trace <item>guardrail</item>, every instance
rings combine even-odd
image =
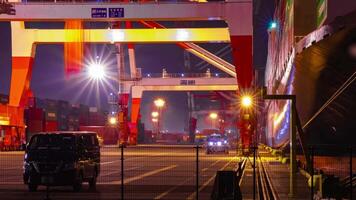
[[[131,77],[130,75],[122,75],[120,76],[120,80],[125,81],[138,81],[142,79],[143,78],[234,78],[229,75],[225,73],[210,73],[212,74],[206,73],[162,73],[148,73],[146,74],[141,74],[135,77]]]
[[[165,73],[149,73],[147,74],[143,74],[142,78],[232,78],[231,76],[225,73]]]

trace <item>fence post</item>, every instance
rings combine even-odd
[[[121,151],[121,200],[124,200],[124,145],[122,144],[120,145]]]
[[[350,183],[350,199],[352,200],[353,192],[352,183],[353,177],[352,166],[353,150],[352,145],[350,148],[350,161],[349,165],[350,169],[349,167]]]
[[[195,148],[196,148],[196,200],[200,199],[199,198],[199,147],[200,149],[199,144],[197,144]]]
[[[310,147],[311,159],[311,173],[310,171],[311,175],[311,200],[315,199],[314,198],[314,150],[313,146]]]
[[[253,199],[255,200],[256,198],[256,147],[254,144],[253,149]]]

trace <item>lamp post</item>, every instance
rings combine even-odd
[[[159,111],[153,112],[151,113],[152,117],[156,116],[155,119],[157,119],[157,134],[161,133],[160,132],[160,127],[161,123],[160,123],[162,119],[162,110],[164,107],[166,103],[164,99],[160,98],[158,98],[154,100],[154,104],[156,108]]]
[[[240,101],[241,111],[244,117],[243,117],[241,129],[241,134],[240,134],[242,146],[242,153],[246,147],[244,145],[244,140],[242,140],[243,137],[245,140],[246,136],[250,138],[248,140],[252,139],[251,135],[254,131],[253,123],[255,112],[255,108],[253,95],[247,93],[240,95]],[[252,143],[253,143],[253,194],[253,199],[256,199],[256,164],[257,138],[254,133],[253,135],[254,135]],[[246,135],[242,137],[242,133]]]
[[[282,95],[284,94],[278,95],[273,95],[267,94],[267,92],[265,88],[264,88],[262,92],[262,95],[264,99],[269,100],[290,100],[290,113],[291,111],[290,118],[290,164],[289,171],[290,169],[289,190],[289,197],[293,198],[295,194],[296,176],[297,169],[296,162],[296,139],[297,141],[296,134],[296,122],[297,118],[296,107],[296,95]]]

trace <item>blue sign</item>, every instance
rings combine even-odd
[[[94,18],[107,18],[108,14],[107,16],[107,8],[92,8],[91,11],[91,17]]]
[[[109,8],[109,18],[123,18],[124,16],[124,8]]]

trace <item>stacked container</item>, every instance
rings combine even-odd
[[[98,109],[99,108],[94,107],[90,107],[89,110],[90,111],[89,116],[89,125],[94,126],[105,126],[107,121],[107,115],[103,112]]]
[[[82,126],[88,126],[89,124],[89,107],[85,105],[82,105],[81,103],[80,107],[79,120],[79,125]]]
[[[78,131],[79,129],[79,119],[80,109],[80,105],[78,104],[72,104],[71,107],[70,114],[69,112],[68,119],[68,130],[71,131]]]
[[[31,107],[25,110],[25,122],[27,127],[26,130],[26,141],[29,141],[30,137],[35,133],[44,131],[43,123],[44,119],[44,113],[42,108],[39,108]]]
[[[45,119],[45,123],[44,128],[45,131],[56,131],[58,130],[57,115],[58,106],[58,102],[55,100],[46,99]]]
[[[58,101],[57,119],[58,126],[58,130],[61,131],[67,131],[68,129],[68,116],[70,112],[70,104],[66,101],[60,101],[62,100]]]

